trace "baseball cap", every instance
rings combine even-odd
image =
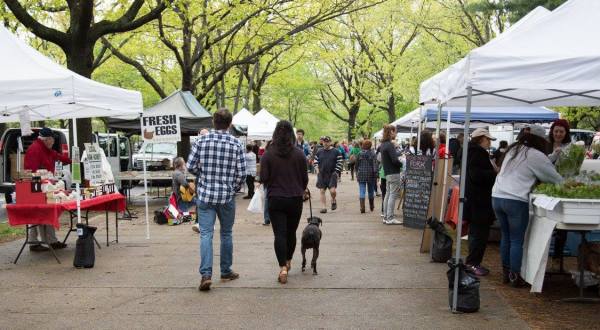
[[[546,132],[545,128],[540,125],[533,124],[535,125],[529,125],[530,134],[536,135],[540,137],[545,138],[546,136]]]
[[[328,136],[324,136],[322,137],[323,141],[331,142],[331,138]]]
[[[50,128],[44,127],[39,132],[39,136],[42,137],[54,137],[52,130]]]
[[[493,141],[497,139],[492,136],[491,136],[487,129],[483,128],[478,128],[472,133],[471,134],[471,138],[475,138],[477,137],[484,136],[488,138]]]

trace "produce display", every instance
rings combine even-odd
[[[600,184],[596,183],[588,184],[571,180],[569,180],[562,184],[546,184],[548,183],[541,184],[533,191],[538,194],[542,194],[553,197],[577,199],[600,199]]]
[[[572,144],[560,151],[559,157],[556,163],[556,167],[558,172],[562,176],[566,178],[574,176],[578,174],[582,164],[585,158],[585,148],[574,144]]]

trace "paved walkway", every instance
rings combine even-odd
[[[383,226],[377,213],[359,214],[356,183],[344,176],[338,200],[339,210],[325,214],[318,276],[300,272],[300,254],[298,246],[287,285],[282,286],[276,280],[278,269],[274,254],[271,228],[262,226],[262,217],[246,212],[247,201],[238,197],[237,219],[234,229],[234,269],[241,274],[240,279],[229,283],[213,282],[213,289],[207,293],[197,291],[199,276],[198,238],[188,225],[170,227],[151,224],[152,240],[145,240],[145,226],[142,220],[120,222],[120,243],[96,251],[96,266],[92,269],[80,270],[72,267],[75,237],[70,238],[68,249],[58,251],[63,264],[59,264],[47,253],[33,254],[26,250],[16,266],[11,263],[22,241],[0,245],[0,329],[25,328],[250,328],[414,328],[427,329],[502,328],[519,329],[528,327],[484,280],[482,284],[481,312],[473,314],[453,315],[448,310],[447,265],[430,263],[427,256],[418,252],[422,232],[400,226]],[[105,234],[102,218],[97,218],[99,242],[104,242]],[[215,258],[215,271],[218,275],[218,254]],[[306,203],[303,218],[309,214]],[[217,237],[215,253],[219,252]],[[151,210],[159,205],[156,200]],[[64,226],[59,235],[64,237]],[[304,219],[297,236],[304,226]]]

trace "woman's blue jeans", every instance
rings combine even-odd
[[[367,182],[359,182],[359,198],[361,199],[365,199],[367,190],[368,190],[368,195],[369,199],[373,199],[374,198],[375,186],[376,185],[375,181],[371,181]]]
[[[523,245],[525,233],[527,229],[529,221],[529,203],[516,200],[500,198],[492,198],[492,203],[495,214],[500,224],[502,233],[500,248],[503,267],[509,267],[511,272],[520,273],[523,251]]]

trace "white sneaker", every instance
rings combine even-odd
[[[403,224],[403,221],[398,220],[394,218],[392,219],[391,219],[385,222],[385,224],[390,225],[399,225]]]

